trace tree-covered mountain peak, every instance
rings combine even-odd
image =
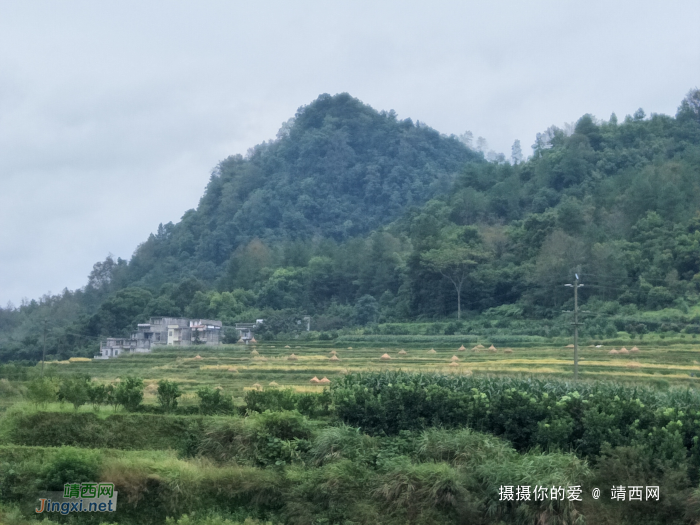
[[[394,111],[378,111],[343,92],[333,96],[325,94],[298,110],[295,116],[283,125],[276,139],[251,148],[246,156],[234,155],[222,161],[216,168],[197,209],[187,213],[178,225],[168,224],[138,249],[132,262],[141,269],[140,279],[150,273],[159,281],[165,276],[158,268],[166,256],[176,257],[181,263],[176,272],[208,279],[226,262],[234,250],[256,238],[273,242],[321,237],[340,241],[369,232],[394,220],[410,205],[420,205],[437,195],[448,191],[457,173],[470,161],[481,162],[483,156],[470,150],[454,137],[447,137],[427,126],[399,119]],[[179,275],[170,274],[167,279],[177,279]]]

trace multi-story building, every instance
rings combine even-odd
[[[106,359],[117,356],[123,353],[147,353],[157,346],[189,346],[195,344],[220,345],[222,325],[221,321],[170,317],[151,317],[150,322],[137,325],[137,330],[132,333],[130,338],[108,338],[100,343],[100,355],[94,358],[99,359]]]

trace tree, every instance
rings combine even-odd
[[[31,402],[35,404],[35,406],[43,405],[56,400],[57,388],[55,381],[49,378],[38,378],[29,382],[27,386],[27,399]]]
[[[135,411],[143,400],[143,381],[141,378],[131,377],[127,377],[120,382],[115,392],[115,399],[117,403],[125,407],[126,410],[131,411]]]
[[[88,385],[87,393],[89,402],[92,404],[95,411],[98,407],[98,406],[106,402],[108,398],[108,394],[106,385],[102,384],[93,384],[91,381]]]
[[[197,390],[196,394],[200,399],[200,411],[202,414],[209,415],[229,412],[233,409],[233,405],[231,399],[221,395],[221,391],[218,389],[212,389],[209,387],[204,387]]]
[[[379,304],[373,296],[367,294],[359,298],[355,305],[354,312],[354,321],[361,326],[376,321],[379,310]]]
[[[458,139],[468,148],[473,150],[473,134],[472,132],[467,130],[466,132],[459,136],[458,135]]]
[[[689,91],[688,93],[681,103],[680,107],[678,108],[677,117],[682,118],[689,118],[697,120],[700,124],[700,89],[695,88]]]
[[[523,160],[523,155],[520,140],[516,139],[513,144],[511,150],[511,160],[513,165],[520,164]]]
[[[79,375],[64,379],[59,386],[58,395],[59,400],[65,400],[73,404],[75,410],[77,411],[81,406],[89,401],[89,394],[88,396],[90,377],[85,375]]]
[[[158,384],[157,396],[158,402],[167,412],[176,408],[177,408],[177,398],[181,396],[181,391],[176,383],[165,380],[161,380]]]
[[[105,389],[106,395],[106,400],[105,398],[106,403],[112,406],[114,411],[116,411],[120,403],[117,399],[116,392],[117,390],[113,384],[109,384]]]
[[[464,242],[456,241],[443,243],[439,248],[432,249],[421,255],[422,264],[432,270],[439,273],[444,277],[450,280],[454,287],[457,294],[457,305],[458,319],[461,319],[461,296],[463,285],[466,280],[483,255],[472,246]]]

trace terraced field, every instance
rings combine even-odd
[[[99,381],[111,381],[129,374],[144,378],[146,385],[146,403],[153,401],[157,380],[166,379],[178,382],[185,392],[182,403],[195,402],[194,390],[201,386],[220,387],[240,398],[246,389],[268,386],[272,381],[282,387],[292,387],[299,391],[321,391],[324,386],[310,383],[312,377],[334,379],[346,372],[398,370],[462,374],[531,375],[571,377],[573,365],[573,349],[561,347],[519,348],[488,350],[489,342],[483,342],[484,349],[458,349],[453,345],[430,348],[409,345],[400,347],[342,347],[319,343],[302,345],[278,342],[274,344],[240,345],[155,350],[152,354],[129,355],[109,360],[77,360],[46,364],[49,370],[59,375],[84,373]],[[695,384],[700,376],[700,350],[696,345],[640,346],[640,351],[627,354],[609,355],[610,347],[595,348],[581,347],[579,368],[582,379],[681,384]],[[293,361],[289,357],[292,353],[297,357]]]

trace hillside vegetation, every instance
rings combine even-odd
[[[225,324],[262,317],[268,319],[263,337],[295,333],[300,316],[312,314],[314,331],[332,338],[336,330],[357,326],[368,334],[381,333],[380,323],[430,321],[433,334],[477,333],[481,330],[548,336],[568,333],[568,320],[560,313],[571,306],[571,291],[563,287],[577,270],[584,284],[580,299],[594,315],[586,324],[584,336],[642,335],[651,332],[700,334],[700,316],[697,309],[700,277],[700,91],[694,89],[682,102],[675,117],[638,112],[619,121],[614,114],[606,122],[584,114],[569,133],[554,126],[538,136],[530,159],[521,163],[489,162],[453,137],[446,137],[424,125],[376,111],[347,95],[321,96],[282,127],[276,140],[254,147],[245,158],[236,155],[219,163],[197,209],[188,211],[179,223],[163,225],[126,260],[109,258],[96,264],[85,288],[29,302],[17,309],[0,309],[0,359],[37,359],[42,348],[38,337],[44,317],[50,319],[49,354],[89,356],[99,336],[125,334],[150,315],[184,315],[222,319]]]

